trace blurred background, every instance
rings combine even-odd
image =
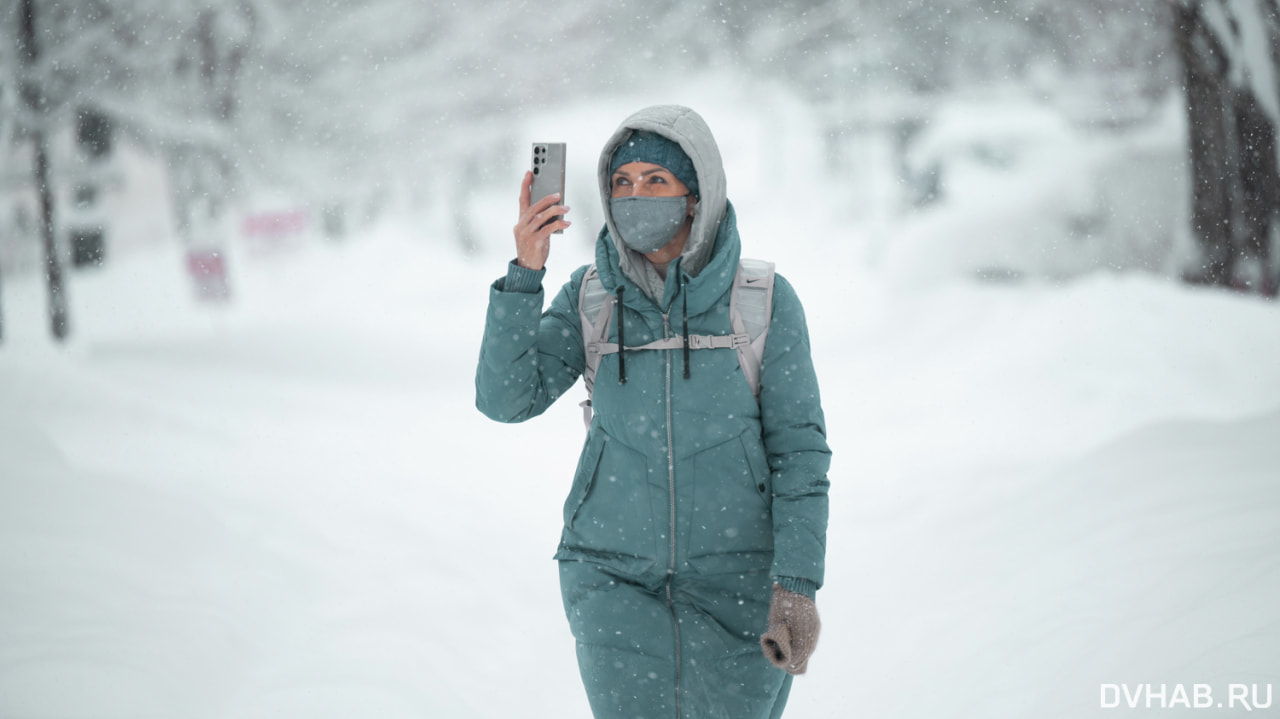
[[[774,260],[804,301],[834,457],[822,641],[788,708],[789,717],[1070,717],[1138,713],[1215,715],[1269,708],[1280,677],[1280,341],[1277,128],[1280,124],[1280,9],[1274,0],[797,0],[788,2],[421,0],[0,0],[0,718],[558,717],[588,717],[552,557],[581,441],[577,391],[523,426],[494,425],[476,412],[472,385],[490,285],[511,258],[518,189],[534,142],[566,141],[572,228],[554,240],[544,288],[549,295],[588,261],[602,220],[595,177],[598,150],[625,116],[649,103],[684,103],[705,116],[721,148],[746,255]],[[1189,705],[1203,683],[1216,704]]]
[[[77,273],[159,246],[183,246],[186,270],[212,299],[230,294],[233,252],[274,251],[291,242],[348,242],[389,217],[419,222],[421,242],[469,257],[506,247],[509,238],[476,215],[489,195],[511,197],[533,129],[571,145],[577,179],[589,178],[599,138],[641,99],[694,95],[722,133],[743,129],[731,143],[730,162],[759,169],[730,175],[739,196],[774,193],[797,173],[830,194],[805,212],[828,214],[855,232],[871,267],[926,264],[934,271],[1065,277],[1105,266],[1275,293],[1275,260],[1277,77],[1275,3],[1264,0],[1088,0],[1067,4],[1038,0],[979,0],[750,3],[620,2],[593,5],[482,0],[467,3],[99,0],[5,0],[0,70],[0,269],[7,278],[48,271],[54,285],[65,283],[55,265]],[[931,215],[941,227],[900,226]],[[987,180],[1009,191],[989,193]]]

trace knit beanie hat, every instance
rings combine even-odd
[[[662,135],[648,131],[635,131],[614,152],[610,165],[610,174],[617,171],[619,167],[630,162],[641,161],[659,165],[667,169],[678,179],[685,184],[693,195],[700,195],[696,171],[691,160],[676,142]]]

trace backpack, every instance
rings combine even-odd
[[[757,401],[760,393],[760,374],[771,317],[775,267],[773,263],[759,260],[741,259],[730,294],[730,317],[733,335],[689,335],[688,349],[736,349],[743,375]],[[579,313],[586,360],[583,375],[588,397],[581,404],[585,423],[589,429],[592,413],[592,393],[597,369],[603,356],[620,352],[619,344],[607,341],[616,300],[601,284],[596,266],[592,264],[584,275],[579,292]],[[685,337],[676,335],[639,346],[626,346],[626,350],[669,350],[685,348]]]

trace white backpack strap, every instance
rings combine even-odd
[[[730,314],[734,335],[689,335],[690,350],[709,349],[736,349],[744,376],[757,400],[760,392],[760,375],[771,316],[775,268],[773,263],[758,260],[744,259],[740,262],[731,293]],[[596,374],[602,356],[619,352],[618,344],[608,341],[610,326],[616,302],[616,297],[605,291],[594,263],[584,275],[579,292],[579,314],[585,353],[583,377],[588,397],[582,403],[584,423],[589,429],[592,415],[592,395]],[[677,335],[638,346],[628,346],[628,350],[678,350],[684,347],[684,337]]]
[[[730,318],[736,334],[747,334],[749,342],[738,345],[740,365],[754,395],[759,399],[760,385],[760,376],[767,336],[771,319],[775,267],[774,263],[751,259],[742,259],[739,264],[730,299]]]
[[[738,349],[749,344],[750,338],[745,332],[740,334],[726,335],[689,335],[690,350],[711,349]],[[682,350],[684,346],[684,337],[677,334],[664,339],[658,339],[642,345],[629,345],[625,348],[629,351],[650,350]],[[618,352],[618,344],[602,342],[597,348],[600,356]]]
[[[580,286],[578,307],[584,345],[585,359],[583,378],[588,398],[579,405],[583,408],[584,422],[589,429],[592,414],[591,400],[596,373],[602,355],[618,351],[615,343],[607,343],[609,328],[615,302],[615,298],[605,290],[599,278],[596,266],[592,263],[584,276]]]

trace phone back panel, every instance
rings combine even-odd
[[[560,204],[564,204],[564,190],[566,143],[534,143],[532,148],[531,167],[533,174],[530,200],[531,204],[548,195],[557,192],[561,195]],[[547,222],[558,220],[562,216],[556,216]],[[555,234],[562,234],[564,230],[556,230]]]

